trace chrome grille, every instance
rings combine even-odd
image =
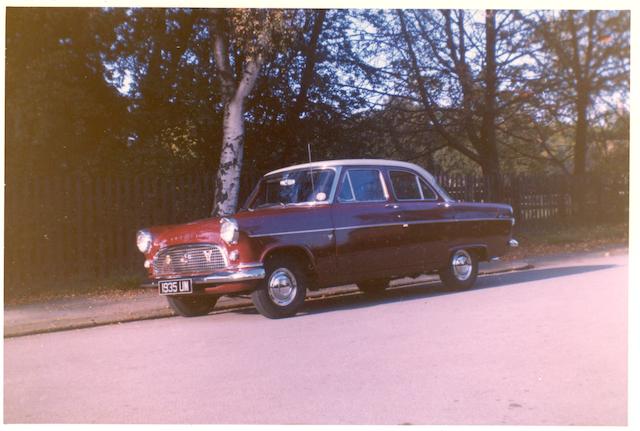
[[[227,266],[227,260],[222,248],[216,245],[206,244],[191,244],[168,247],[160,250],[156,255],[153,262],[153,268],[155,276],[159,277],[173,275],[184,275],[205,274],[210,273]]]

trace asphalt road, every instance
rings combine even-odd
[[[286,320],[267,320],[252,310],[229,312],[191,319],[170,318],[9,339],[4,341],[4,422],[9,423],[152,423],[377,424],[448,424],[625,425],[627,421],[627,255],[553,262],[554,266],[481,278],[473,290],[456,293],[442,292],[438,284],[407,287],[389,291],[383,299],[373,300],[357,294],[308,302],[302,314]]]

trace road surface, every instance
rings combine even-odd
[[[446,293],[437,284],[406,287],[389,291],[383,299],[369,299],[359,294],[311,301],[297,317],[270,321],[250,310],[220,313],[198,318],[169,318],[9,339],[4,342],[4,422],[9,423],[88,423],[401,424],[627,425],[627,312],[628,262],[627,254],[557,261],[551,266],[526,271],[481,277],[473,291]]]

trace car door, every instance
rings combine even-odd
[[[449,204],[440,198],[428,181],[412,170],[396,168],[389,168],[388,175],[391,191],[401,212],[401,219],[406,227],[403,234],[404,252],[406,260],[413,266],[423,269],[431,269],[447,257],[447,245],[455,227],[453,209]]]
[[[377,167],[351,167],[343,169],[332,211],[332,217],[335,227],[338,280],[353,281],[395,276],[404,265],[401,252],[402,220],[398,205],[390,201],[382,169]]]

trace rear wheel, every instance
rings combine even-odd
[[[205,315],[213,310],[218,299],[218,296],[210,295],[212,296],[206,296],[168,296],[167,299],[172,310],[177,314],[184,317],[192,317]]]
[[[457,249],[451,255],[447,267],[439,271],[439,275],[442,282],[448,289],[455,290],[465,290],[471,288],[477,279],[478,269],[478,255],[471,250],[461,249]]]
[[[288,317],[294,315],[302,305],[306,296],[306,292],[308,283],[308,277],[301,264],[295,258],[280,257],[269,260],[265,265],[266,275],[256,290],[252,292],[252,300],[257,309],[263,316],[273,319]]]
[[[358,289],[364,293],[368,295],[373,295],[380,294],[386,290],[389,286],[390,279],[377,279],[375,280],[369,280],[357,283]]]

